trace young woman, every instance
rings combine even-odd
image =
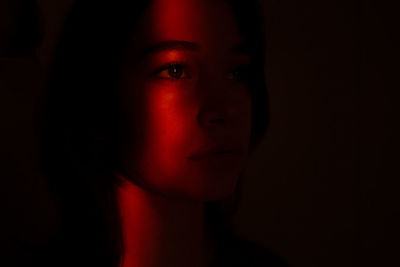
[[[46,102],[46,113],[43,156],[46,177],[60,206],[62,222],[59,235],[40,251],[32,261],[53,266],[115,266],[130,267],[161,266],[284,266],[280,259],[259,246],[237,238],[229,228],[229,219],[234,211],[243,169],[247,159],[265,132],[268,120],[267,101],[264,79],[264,40],[256,1],[212,0],[93,1],[77,0],[57,47]],[[227,205],[226,199],[233,199],[233,206]]]

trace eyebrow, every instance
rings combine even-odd
[[[178,50],[199,51],[201,46],[197,43],[186,41],[164,41],[166,42],[161,42],[154,45],[152,45],[144,49],[140,52],[139,51],[138,59],[141,60],[152,54],[171,50]],[[249,53],[248,46],[243,43],[239,43],[241,44],[234,45],[230,50],[231,52],[239,54],[248,55]]]

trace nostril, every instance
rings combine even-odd
[[[197,118],[198,123],[201,125],[205,127],[210,126],[210,127],[219,126],[225,125],[229,121],[226,112],[222,110],[211,110],[211,108],[210,107],[206,107],[198,113]]]

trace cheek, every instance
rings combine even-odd
[[[135,102],[142,102],[134,112],[136,115],[135,123],[140,129],[140,135],[135,142],[134,147],[131,147],[131,153],[134,153],[133,162],[141,175],[146,183],[164,190],[171,184],[172,180],[178,179],[179,173],[181,173],[187,157],[187,144],[189,141],[195,120],[195,114],[190,101],[190,96],[184,93],[182,89],[170,86],[159,86],[155,87],[150,84],[142,87],[144,93]]]
[[[211,162],[195,163],[187,158],[206,143],[205,130],[200,127],[197,118],[200,106],[199,94],[186,85],[168,84],[163,85],[146,83],[131,88],[140,88],[140,94],[133,95],[127,94],[123,98],[125,109],[132,118],[129,123],[135,135],[131,135],[131,142],[126,142],[125,153],[123,170],[131,179],[156,191],[168,194],[190,195],[192,197],[211,199],[217,199],[222,196],[228,196],[233,190],[236,183],[236,178],[243,167],[243,163],[228,167],[224,164]],[[230,113],[226,115],[231,119],[231,129],[227,134],[244,147],[248,146],[251,128],[251,101],[250,96],[244,88],[232,89],[228,95],[224,96],[226,108]]]
[[[180,143],[184,140],[187,135],[187,127],[190,120],[190,113],[182,97],[175,88],[165,87],[147,94],[146,99],[147,102],[145,106],[148,108],[142,113],[146,118],[147,125],[144,127],[147,129],[147,133],[145,137],[146,141],[143,145],[147,148],[147,153],[151,153],[148,157],[157,158],[164,165],[162,169],[173,169],[176,161],[171,154],[180,152],[178,150]]]

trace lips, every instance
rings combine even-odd
[[[193,160],[198,160],[209,157],[214,156],[233,155],[241,156],[243,153],[242,149],[233,147],[219,146],[221,147],[214,147],[208,150],[202,151],[204,152],[197,153],[188,157],[188,159]]]

